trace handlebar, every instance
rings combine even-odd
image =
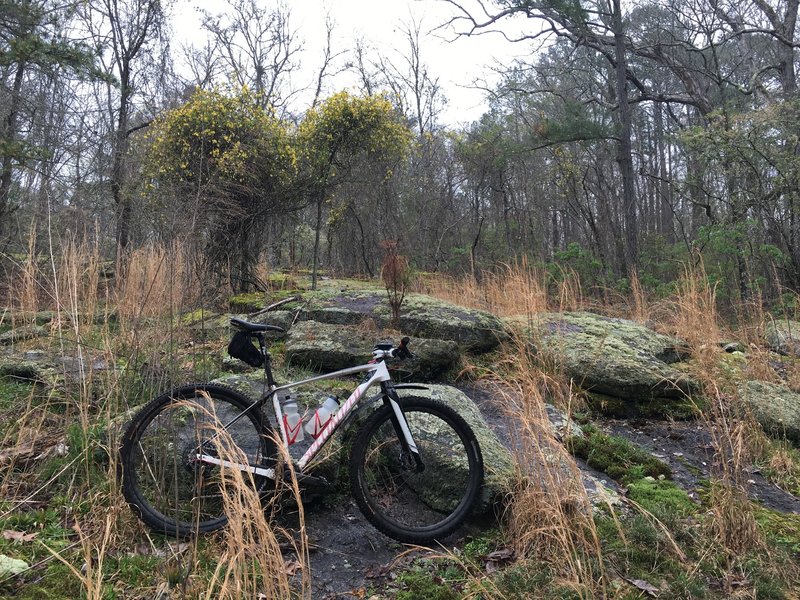
[[[393,350],[393,356],[402,359],[413,358],[413,354],[408,349],[408,345],[411,339],[407,336],[402,338],[400,343],[398,347]]]
[[[402,338],[399,345],[395,348],[390,343],[386,344],[380,344],[376,345],[372,353],[375,360],[381,360],[388,358],[409,359],[414,357],[414,356],[407,347],[411,339],[407,336]]]

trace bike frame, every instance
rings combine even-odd
[[[288,449],[288,439],[283,423],[283,413],[279,399],[279,392],[316,382],[365,372],[369,372],[364,381],[358,385],[333,416],[328,424],[295,465],[300,472],[316,457],[324,446],[350,414],[369,388],[376,384],[380,384],[384,401],[389,403],[393,412],[393,422],[404,450],[411,453],[418,469],[422,468],[421,458],[399,403],[397,395],[392,386],[386,384],[392,380],[385,362],[379,361],[340,370],[288,384],[277,386],[272,382],[269,389],[261,399],[257,401],[223,427],[227,429],[242,417],[248,411],[259,408],[272,396],[273,408],[280,432],[282,444]],[[272,479],[276,478],[275,469],[268,467],[236,463],[200,452],[195,456],[199,462],[235,468]],[[272,381],[271,375],[267,381]]]

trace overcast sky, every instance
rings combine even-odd
[[[422,33],[429,32],[448,20],[453,14],[453,8],[446,3],[436,0],[286,0],[291,12],[290,23],[298,32],[305,45],[303,64],[308,66],[307,78],[309,85],[320,63],[324,37],[326,15],[330,14],[335,23],[334,50],[351,49],[356,38],[362,38],[386,55],[390,55],[393,49],[404,50],[408,47],[401,30],[413,19],[420,23]],[[518,54],[524,54],[526,50],[521,44],[509,44],[498,34],[456,39],[451,30],[422,35],[422,60],[427,63],[433,78],[438,76],[449,101],[441,120],[451,126],[476,120],[487,109],[484,92],[471,88],[475,80],[495,80],[490,68],[496,61],[508,65]],[[175,9],[174,27],[177,41],[203,41],[199,16],[195,8],[200,6],[213,13],[223,12],[225,0],[179,0]],[[351,81],[342,75],[337,81],[329,84],[335,92],[350,85]],[[262,0],[265,4],[275,0]]]

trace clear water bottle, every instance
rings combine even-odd
[[[329,424],[333,415],[339,409],[339,399],[331,394],[315,412],[311,419],[306,423],[305,428],[306,432],[314,438],[319,437],[324,430]]]
[[[283,414],[283,424],[288,444],[293,444],[304,440],[304,434],[302,424],[302,417],[298,411],[298,405],[296,399],[293,395],[286,395],[281,403]]]

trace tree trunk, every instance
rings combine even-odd
[[[9,149],[3,156],[0,168],[0,237],[3,233],[4,225],[7,221],[7,216],[11,209],[9,201],[12,181],[14,157],[12,155],[13,142],[16,136],[16,122],[20,104],[22,83],[23,83],[26,66],[26,61],[20,61],[17,65],[8,112],[3,129],[3,139],[8,143]]]
[[[112,196],[116,207],[117,215],[117,246],[123,254],[130,242],[130,222],[132,211],[130,200],[124,193],[124,176],[125,158],[127,154],[128,146],[127,132],[129,119],[130,89],[130,74],[127,64],[121,70],[119,112],[117,122],[117,129],[114,136],[114,144],[111,183]]]
[[[626,70],[626,55],[621,6],[621,0],[613,0],[613,11],[612,22],[614,31],[615,49],[616,94],[618,98],[618,114],[620,130],[617,161],[620,168],[622,179],[623,209],[625,232],[625,266],[628,272],[635,272],[638,256],[638,234],[637,211],[634,186],[634,175],[631,138],[632,134],[631,112],[628,97],[628,90]]]
[[[323,204],[324,200],[324,195],[320,195],[317,200],[317,209],[315,229],[315,238],[312,263],[312,290],[317,290],[317,275],[319,251]]]
[[[670,200],[670,185],[668,180],[669,176],[667,165],[667,154],[665,146],[665,136],[663,116],[663,106],[659,103],[654,104],[654,115],[658,161],[658,174],[659,178],[658,189],[658,197],[660,213],[659,220],[659,232],[669,244],[675,241],[674,229],[672,222],[672,208]]]

